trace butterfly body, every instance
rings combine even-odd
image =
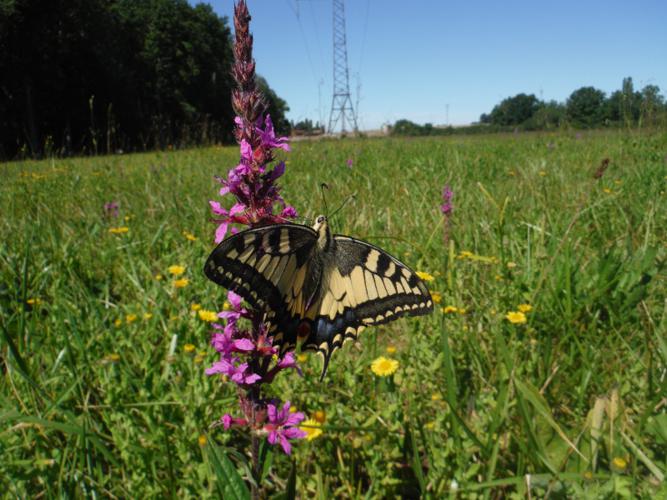
[[[302,340],[302,350],[316,350],[324,359],[323,377],[326,371],[331,354],[348,340],[354,340],[365,327],[385,323],[406,315],[418,315],[430,313],[433,307],[432,300],[424,283],[413,271],[383,250],[371,244],[346,236],[331,234],[326,218],[320,215],[313,228],[296,224],[279,224],[250,229],[231,236],[220,243],[208,258],[204,271],[208,278],[240,295],[258,309],[264,312],[274,343],[284,351],[295,347],[298,340]]]

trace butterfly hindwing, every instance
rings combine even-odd
[[[324,259],[330,264],[324,269],[319,299],[306,313],[306,318],[310,322],[311,330],[302,348],[319,352],[324,358],[324,373],[332,353],[346,341],[356,339],[359,333],[367,326],[386,323],[405,315],[419,315],[431,313],[433,306],[432,299],[424,283],[412,270],[380,248],[365,242],[344,236],[335,236],[334,255],[332,259]]]

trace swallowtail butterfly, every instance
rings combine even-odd
[[[332,352],[349,340],[354,340],[365,327],[389,322],[406,315],[424,315],[433,311],[433,303],[427,287],[415,272],[383,250],[369,243],[346,236],[332,235],[325,216],[319,216],[313,227],[289,223],[272,225],[249,229],[226,238],[213,251],[206,262],[204,272],[210,280],[238,294],[255,307],[264,312],[274,344],[280,346],[283,352],[296,346],[297,340],[302,340],[301,349],[320,352],[324,361],[322,374],[324,378]]]

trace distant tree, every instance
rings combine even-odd
[[[309,119],[305,119],[295,123],[291,123],[292,131],[303,133],[323,133],[323,129],[322,125],[318,122],[314,123]]]
[[[547,102],[540,102],[538,108],[530,119],[523,124],[526,129],[533,130],[546,130],[558,128],[565,122],[566,114],[566,110],[564,105],[554,100]]]
[[[633,82],[631,77],[627,77],[623,79],[621,94],[621,116],[626,125],[629,126],[637,122],[640,114],[641,100],[641,95],[639,92],[635,92]]]
[[[605,103],[605,93],[599,89],[589,86],[575,90],[568,98],[566,104],[566,110],[567,118],[576,126],[590,128],[603,124]]]
[[[665,99],[660,93],[660,88],[655,85],[647,85],[640,91],[640,97],[641,101],[640,108],[640,115],[643,122],[649,125],[655,125],[659,114],[667,112],[665,108]]]
[[[528,95],[524,93],[520,93],[513,97],[504,99],[501,103],[495,106],[491,112],[489,119],[490,123],[504,126],[519,125],[530,119],[539,107],[539,100],[532,94]]]
[[[126,151],[173,145],[232,140],[233,114],[230,101],[232,52],[231,33],[227,20],[216,15],[210,6],[201,4],[193,6],[186,0],[0,0],[0,159],[24,154],[38,156],[48,152],[75,153]],[[263,80],[270,111],[279,133],[287,133],[290,127],[285,117],[287,105]]]
[[[403,119],[396,121],[391,130],[391,135],[416,136],[423,135],[423,130],[421,126],[413,122],[406,119]]]

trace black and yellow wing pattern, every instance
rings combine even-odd
[[[207,277],[216,283],[237,293],[256,308],[264,312],[275,345],[280,345],[282,351],[294,348],[298,340],[303,340],[301,349],[316,351],[323,355],[324,363],[322,377],[324,376],[332,353],[349,340],[354,340],[365,327],[385,323],[406,315],[421,315],[430,313],[433,308],[432,299],[424,283],[412,270],[380,248],[366,242],[339,235],[332,236],[325,216],[319,216],[314,227],[286,223],[255,228],[240,232],[225,239],[216,247],[207,260],[204,271]]]

